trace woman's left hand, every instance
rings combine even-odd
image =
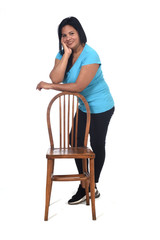
[[[51,89],[51,85],[52,84],[48,83],[42,81],[37,85],[36,90],[37,88],[40,92],[41,89],[47,89],[45,90]]]

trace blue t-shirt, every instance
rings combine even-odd
[[[71,68],[67,73],[63,81],[63,83],[72,83],[76,82],[82,66],[92,64],[98,64],[100,65],[94,77],[88,86],[81,92],[79,93],[81,94],[85,97],[89,105],[91,114],[92,113],[101,113],[111,109],[114,105],[114,102],[112,97],[108,86],[104,79],[103,74],[101,68],[101,62],[99,57],[95,50],[92,48],[87,44],[86,43],[83,49],[83,50],[78,58],[74,64]],[[85,106],[84,105],[80,99],[79,109],[84,112],[86,112]],[[59,51],[56,57],[57,59],[61,60],[62,56]]]

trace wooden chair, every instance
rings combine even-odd
[[[95,204],[95,192],[94,169],[94,161],[95,155],[87,146],[87,142],[90,125],[90,111],[89,106],[85,98],[81,95],[77,93],[66,92],[62,92],[53,97],[48,106],[47,113],[47,121],[50,143],[50,147],[46,155],[47,161],[47,169],[46,192],[45,215],[44,220],[46,221],[48,220],[48,216],[50,200],[52,185],[52,181],[80,181],[85,183],[86,197],[86,204],[89,205],[89,183],[90,185],[91,197],[92,215],[92,219],[96,221]],[[55,159],[59,159],[61,158],[65,159],[72,158],[77,158],[82,159],[83,165],[83,174],[61,175],[54,175],[54,163]],[[83,147],[77,147],[78,118],[78,109],[79,99],[83,102],[86,108],[87,114],[86,128],[85,132],[84,145]],[[55,148],[52,134],[51,119],[50,115],[52,104],[59,98],[59,122],[60,127],[59,134],[60,134],[59,138],[60,144],[59,148]],[[90,172],[87,171],[87,158],[89,161],[89,166]],[[54,118],[58,119],[57,114],[58,116],[57,110]],[[75,122],[74,120],[75,112],[76,112]],[[70,137],[70,128],[72,129]]]

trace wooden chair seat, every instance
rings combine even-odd
[[[49,148],[47,153],[46,156],[48,159],[61,158],[82,158],[80,159],[89,158],[95,158],[95,154],[90,149],[86,147],[72,147],[68,148],[53,148],[55,149]]]

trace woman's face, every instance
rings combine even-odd
[[[62,30],[62,39],[63,41],[67,46],[68,47],[72,49],[76,49],[80,44],[81,46],[79,35],[76,29],[69,25],[67,25],[63,27]]]

